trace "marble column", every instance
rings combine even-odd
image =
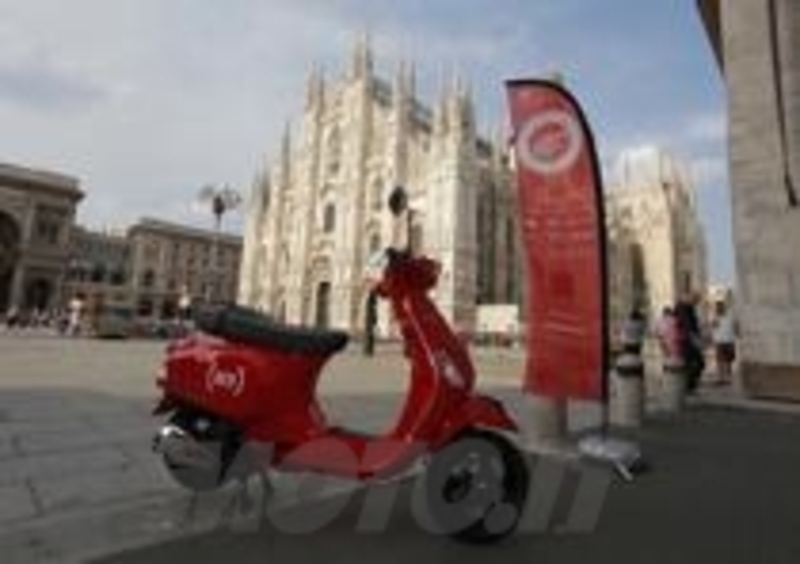
[[[12,276],[10,297],[9,306],[21,309],[23,305],[24,291],[24,266],[18,263],[15,268]]]
[[[560,448],[566,446],[568,425],[567,412],[567,401],[531,394],[526,394],[525,398],[527,419],[523,431],[525,440],[528,446],[534,450]]]

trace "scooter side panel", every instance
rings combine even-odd
[[[213,340],[199,342],[193,346],[176,350],[167,357],[164,393],[241,426],[247,435],[255,431],[259,438],[273,441],[288,437],[294,439],[305,436],[325,422],[319,420],[322,411],[313,409],[314,391],[321,368],[328,358],[320,355],[294,354]]]

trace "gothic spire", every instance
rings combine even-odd
[[[311,68],[307,79],[306,92],[306,108],[309,109],[322,106],[324,102],[324,94],[325,86],[323,70],[318,64],[314,64]]]
[[[493,131],[492,148],[492,163],[495,168],[499,170],[503,169],[507,162],[509,135],[505,124],[499,123],[501,124],[496,125]]]
[[[350,78],[355,80],[362,79],[366,79],[372,76],[373,64],[371,47],[369,34],[365,32],[360,34],[354,46],[352,55],[350,73]]]
[[[291,124],[287,120],[282,138],[281,147],[280,170],[281,182],[284,186],[287,189],[290,182],[291,166]]]
[[[454,68],[452,72],[451,79],[451,86],[450,90],[452,95],[457,98],[461,98],[465,96],[468,91],[468,87],[464,78],[459,70]]]
[[[445,134],[449,130],[447,117],[448,103],[450,95],[448,85],[444,77],[444,72],[440,69],[439,86],[439,94],[438,98],[434,104],[433,111],[433,129],[435,134]]]
[[[402,59],[398,65],[395,78],[394,93],[398,100],[414,101],[415,93],[415,68],[413,64]]]
[[[267,211],[271,203],[272,194],[270,177],[269,173],[266,171],[259,176],[257,189],[259,194],[257,199],[254,200],[259,203],[263,212]]]
[[[450,128],[457,128],[461,130],[471,130],[474,122],[474,113],[471,95],[470,88],[459,72],[454,72],[452,76],[450,90],[447,97],[447,117]]]

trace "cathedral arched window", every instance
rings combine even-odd
[[[381,245],[380,235],[376,233],[370,237],[370,241],[369,248],[371,254],[377,253],[380,249]]]
[[[329,174],[337,174],[341,166],[341,139],[339,131],[337,127],[335,127],[330,134],[327,141],[327,154],[328,164],[327,169]]]
[[[383,193],[383,181],[380,179],[376,179],[373,183],[371,191],[371,206],[374,211],[380,211],[384,208]]]
[[[140,299],[137,305],[137,313],[142,316],[148,316],[152,315],[154,309],[154,305],[151,299],[145,297]]]
[[[289,270],[290,262],[290,255],[287,247],[285,245],[280,252],[280,256],[279,269],[280,275],[284,275],[288,274]]]
[[[693,291],[693,280],[692,273],[688,271],[682,271],[681,276],[681,285],[683,293],[688,293]]]
[[[642,245],[638,243],[634,243],[630,245],[631,283],[632,297],[635,303],[646,306],[649,302],[649,293],[647,281],[644,251]]]
[[[335,229],[336,215],[336,210],[334,204],[330,203],[325,206],[323,214],[323,231],[326,233],[331,233]]]
[[[419,252],[422,250],[424,242],[423,235],[423,226],[418,222],[414,222],[411,227],[410,232],[410,242],[411,248],[417,252]]]
[[[106,270],[104,265],[98,263],[93,267],[91,274],[91,282],[96,283],[101,283],[105,281],[106,275]]]
[[[316,304],[315,326],[322,329],[330,327],[331,284],[329,281],[324,281],[319,283],[316,289],[316,293],[315,300]]]
[[[110,280],[111,284],[116,286],[120,286],[125,284],[126,274],[124,268],[121,266],[117,266],[111,273]]]
[[[155,274],[152,270],[148,269],[144,273],[142,277],[142,286],[146,288],[154,287],[155,281]]]

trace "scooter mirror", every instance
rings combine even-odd
[[[389,263],[389,259],[388,254],[384,251],[379,251],[372,254],[369,258],[365,267],[365,278],[368,280],[378,280],[382,277],[385,270]]]
[[[396,186],[389,196],[388,204],[391,212],[395,217],[399,216],[407,209],[408,203],[408,198],[405,189],[401,186]]]

